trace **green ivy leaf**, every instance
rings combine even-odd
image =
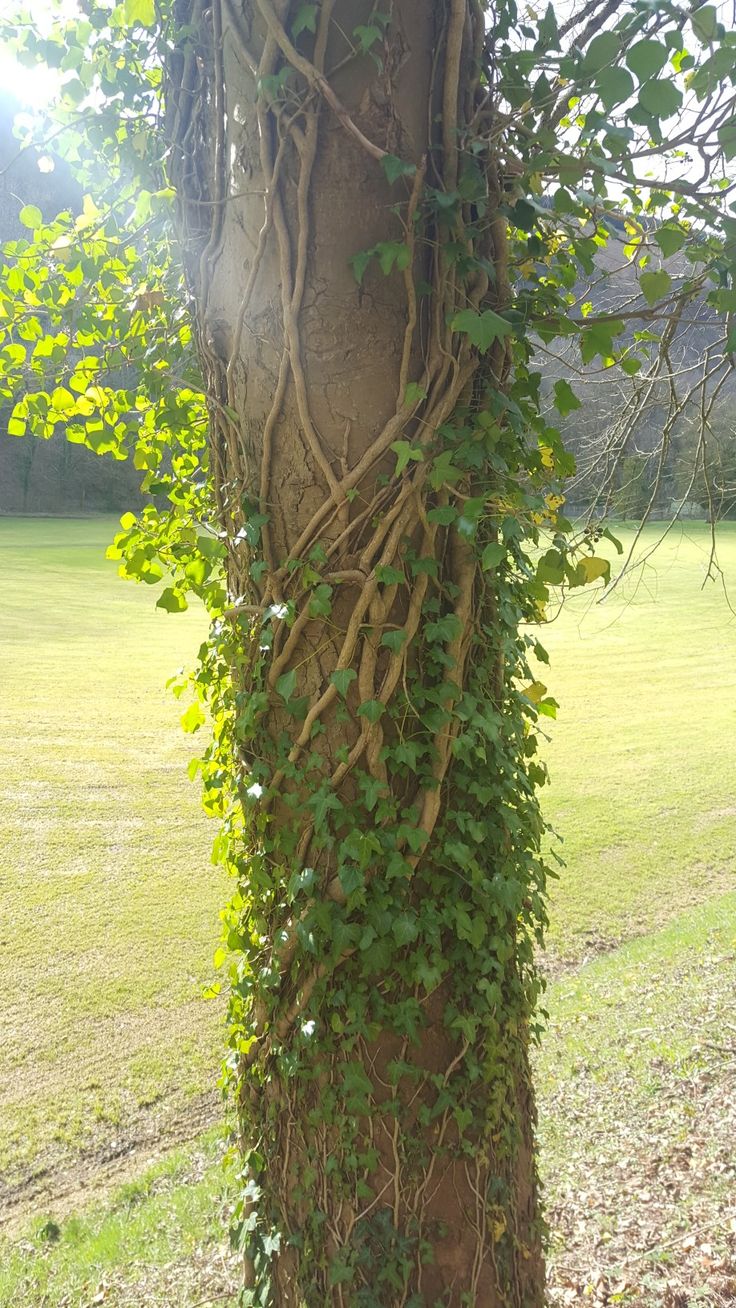
[[[309,606],[309,616],[313,618],[328,618],[332,610],[332,587],[326,583],[321,583],[315,587],[310,599]]]
[[[409,266],[411,256],[408,244],[397,242],[379,242],[375,249],[379,260],[379,264],[384,275],[389,275],[395,266],[401,272]]]
[[[389,631],[384,633],[381,639],[381,645],[389,649],[392,653],[396,654],[400,652],[406,640],[408,634],[403,630]]]
[[[357,672],[352,668],[336,669],[330,676],[330,681],[336,688],[339,694],[344,698],[347,694],[349,686],[357,678]]]
[[[391,926],[392,934],[396,943],[399,947],[406,945],[414,941],[418,935],[418,929],[416,917],[407,913],[402,913],[394,917]]]
[[[349,260],[357,283],[361,285],[367,268],[376,251],[375,246],[373,248],[361,251],[353,255]]]
[[[448,526],[456,520],[458,515],[457,509],[451,505],[445,506],[438,506],[429,510],[427,514],[427,518],[430,523],[435,523],[442,526]]]
[[[407,384],[404,397],[404,407],[413,407],[419,402],[427,397],[427,393],[426,388],[417,382],[411,382]]]
[[[454,317],[450,326],[452,331],[466,334],[480,353],[485,353],[496,340],[505,338],[512,333],[512,328],[510,323],[492,310],[486,310],[482,314],[470,309],[460,311]]]
[[[293,668],[279,677],[276,682],[276,690],[283,700],[288,702],[293,696],[296,685],[296,670]]]
[[[292,25],[292,34],[295,39],[305,30],[316,33],[316,25],[317,5],[314,3],[303,3],[297,10]]]
[[[381,159],[381,163],[388,181],[391,185],[399,178],[403,176],[413,176],[416,172],[416,165],[391,154],[386,154]]]
[[[358,25],[353,30],[353,35],[358,39],[362,53],[368,53],[376,42],[380,40],[382,36],[382,32],[380,28],[374,25]]]
[[[357,712],[359,717],[365,717],[371,724],[375,724],[380,718],[384,712],[385,706],[381,701],[373,699],[373,700],[364,701],[359,707]]]
[[[376,568],[376,576],[379,582],[390,585],[404,583],[405,579],[404,573],[400,570],[390,565],[378,565]]]
[[[410,461],[418,462],[423,461],[424,455],[421,447],[414,447],[407,441],[401,440],[392,443],[391,448],[397,455],[397,460],[395,472],[395,476],[400,476],[407,466]]]
[[[669,293],[672,282],[669,273],[663,269],[653,271],[643,272],[639,278],[641,290],[648,304],[652,306]]]

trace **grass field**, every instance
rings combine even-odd
[[[162,684],[193,652],[202,626],[196,612],[174,617],[154,610],[152,591],[120,582],[102,555],[112,522],[0,521],[4,607],[0,725],[6,745],[2,762],[0,1086],[0,1182],[17,1220],[0,1271],[0,1304],[71,1308],[100,1302],[122,1308],[183,1308],[224,1298],[235,1281],[221,1239],[226,1186],[217,1160],[222,1136],[210,1133],[172,1154],[168,1142],[191,1138],[218,1110],[214,1089],[220,1040],[218,1003],[203,1001],[225,885],[209,862],[210,831],[183,770],[192,745],[175,729],[180,708]],[[644,570],[600,605],[583,593],[543,634],[553,662],[541,675],[562,707],[545,750],[554,778],[545,802],[568,866],[552,893],[548,1038],[537,1060],[543,1169],[553,1233],[550,1304],[632,1302],[645,1308],[736,1303],[734,1035],[728,1035],[736,996],[736,624],[721,587],[701,588],[709,544],[704,526],[674,531]],[[736,530],[729,524],[720,535],[720,562],[736,593]]]
[[[218,1007],[202,1000],[203,985],[209,978],[224,880],[209,863],[212,831],[184,774],[192,743],[177,727],[181,708],[165,687],[167,676],[192,659],[204,624],[194,610],[175,617],[155,608],[150,589],[123,583],[104,555],[115,521],[0,520],[3,610],[0,632],[0,896],[2,1001],[0,1019],[0,1189],[31,1184],[35,1173],[113,1147],[118,1131],[155,1134],[152,1120],[181,1118],[213,1091],[220,1040]]]

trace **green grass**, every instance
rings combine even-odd
[[[17,1175],[63,1142],[70,1151],[120,1129],[153,1104],[181,1103],[213,1083],[220,1052],[220,1007],[202,1000],[226,886],[208,862],[211,834],[183,772],[192,745],[176,731],[181,706],[162,689],[167,675],[192,657],[203,623],[195,612],[176,617],[154,611],[152,592],[121,583],[101,557],[112,523],[0,522],[4,607],[0,728],[11,743],[0,766],[4,816],[1,895],[3,996],[0,1008],[0,1171]],[[701,588],[709,544],[707,528],[695,525],[673,531],[642,573],[630,579],[603,605],[583,591],[542,634],[553,664],[539,672],[561,707],[544,750],[553,774],[546,813],[563,838],[566,869],[552,891],[550,1027],[537,1061],[543,1161],[550,1196],[589,1194],[575,1222],[605,1244],[629,1217],[629,1196],[650,1164],[655,1118],[657,1151],[674,1157],[698,1114],[710,1113],[712,1149],[719,1149],[720,1089],[704,1049],[731,1011],[736,937],[736,621],[719,586]],[[109,1304],[192,1305],[220,1284],[209,1263],[221,1245],[227,1189],[210,1140],[173,1155],[130,1185],[69,1217],[51,1200],[20,1246],[9,1246],[0,1260],[0,1304],[53,1308],[92,1303],[101,1283]],[[709,1222],[723,1197],[715,1182],[707,1193],[685,1191],[681,1212]],[[736,526],[721,529],[719,559],[736,592]],[[48,1242],[48,1215],[60,1226],[60,1239]],[[623,1164],[629,1192],[619,1193],[614,1182]],[[623,1226],[617,1235],[626,1249],[633,1237]]]
[[[574,596],[559,619],[544,629],[540,637],[551,655],[551,667],[539,671],[560,706],[558,720],[549,726],[550,742],[545,751],[553,779],[545,800],[547,816],[564,841],[560,849],[568,867],[552,890],[550,946],[577,958],[586,952],[591,936],[610,942],[661,926],[676,915],[734,885],[736,843],[736,619],[719,584],[703,584],[710,541],[705,523],[674,528],[641,572],[624,581],[604,604],[597,604],[592,591]],[[718,555],[736,605],[736,523],[720,527]],[[653,524],[645,531],[645,545],[652,545],[661,529]],[[621,531],[622,541],[631,540],[631,530]]]
[[[60,1223],[52,1215],[41,1211],[20,1242],[5,1249],[0,1268],[0,1305],[43,1304],[45,1308],[67,1308],[71,1305],[104,1304],[171,1308],[211,1297],[225,1308],[237,1298],[226,1293],[235,1280],[227,1245],[229,1201],[228,1180],[222,1163],[223,1141],[221,1131],[209,1131],[195,1149],[175,1150],[136,1180],[118,1188],[102,1207],[91,1208]]]
[[[3,614],[0,626],[0,731],[4,746],[0,766],[0,970],[0,1173],[10,1181],[63,1148],[87,1147],[158,1100],[168,1111],[214,1085],[221,1043],[219,1006],[202,998],[218,933],[217,913],[226,893],[223,878],[210,864],[212,830],[184,773],[192,742],[177,729],[181,707],[165,688],[167,676],[192,660],[204,625],[201,614],[170,615],[155,609],[152,590],[121,581],[103,553],[115,529],[115,521],[0,520]]]

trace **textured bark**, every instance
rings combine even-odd
[[[180,6],[179,19],[194,31],[170,60],[168,104],[182,239],[212,423],[213,470],[221,520],[229,536],[229,582],[232,599],[257,606],[291,598],[289,559],[304,559],[317,542],[326,558],[321,575],[335,592],[329,624],[299,606],[294,626],[277,628],[269,684],[293,667],[326,729],[311,743],[307,723],[294,725],[275,696],[266,715],[266,733],[274,743],[287,730],[297,760],[308,743],[341,800],[354,800],[356,765],[414,803],[427,851],[407,856],[416,873],[408,903],[432,894],[432,834],[453,799],[450,736],[437,742],[435,784],[412,792],[412,780],[389,777],[381,752],[394,731],[354,715],[364,700],[390,701],[403,669],[378,642],[386,626],[416,631],[428,580],[419,578],[408,592],[377,584],[375,566],[394,564],[408,541],[420,554],[436,556],[444,583],[452,585],[460,632],[447,653],[460,685],[469,661],[478,593],[469,548],[426,520],[426,483],[386,484],[397,461],[390,442],[416,430],[401,413],[406,383],[429,373],[425,421],[436,428],[471,391],[479,360],[467,346],[445,358],[444,306],[412,299],[412,288],[436,269],[437,254],[425,240],[413,250],[410,274],[383,275],[373,262],[359,287],[349,259],[380,242],[403,241],[413,182],[403,185],[403,219],[379,160],[381,151],[414,161],[433,186],[450,190],[457,163],[452,123],[478,88],[475,63],[483,17],[472,5],[400,0],[393,8],[379,72],[370,56],[351,57],[343,34],[368,21],[364,4],[341,0],[318,9],[315,34],[305,30],[295,43],[319,74],[328,70],[331,96],[297,69],[298,102],[287,95],[278,112],[257,94],[257,79],[274,75],[283,57],[268,18],[286,22],[286,7],[219,2],[205,12],[197,1]],[[271,1220],[284,1238],[272,1260],[272,1303],[285,1306],[364,1303],[533,1307],[542,1303],[542,1264],[532,1145],[533,1104],[526,1074],[526,1028],[501,1029],[497,1057],[508,1057],[514,1091],[491,1110],[511,1126],[515,1147],[496,1154],[485,1145],[469,1159],[450,1115],[422,1125],[419,1114],[463,1063],[467,1045],[444,1019],[449,1004],[464,1004],[463,978],[451,976],[420,1001],[423,1025],[413,1043],[390,1029],[373,1031],[361,1048],[375,1111],[368,1120],[357,1114],[356,1137],[375,1149],[375,1166],[365,1179],[369,1197],[346,1193],[341,1139],[312,1112],[336,1081],[340,1050],[322,1060],[310,1091],[296,1096],[277,1066],[254,1088],[249,1113],[268,1123]],[[311,974],[289,931],[274,952],[283,973],[281,1019],[267,1038],[288,1044],[293,1024],[333,1003],[335,989],[361,972],[351,953]],[[410,1237],[411,1253],[402,1285],[366,1299],[330,1280],[330,1265],[349,1247],[366,1260],[361,1285],[378,1284],[387,1249],[360,1237],[365,1214],[384,1214],[395,1238]],[[307,1167],[316,1167],[324,1233],[325,1273],[305,1276],[295,1239],[308,1221],[301,1179]],[[270,818],[287,850],[302,783],[292,775],[270,796]],[[253,582],[241,529],[254,505],[269,519],[263,533],[267,571]],[[348,723],[339,721],[329,674],[345,665],[355,669]],[[499,274],[491,301],[487,284],[477,287],[476,303],[497,303],[506,294],[502,221],[491,235]],[[346,902],[328,852],[317,850],[324,897],[342,907]],[[511,1195],[511,1218],[493,1219],[492,1193],[500,1177]],[[293,833],[293,869],[305,865],[313,835],[308,826]],[[389,1064],[399,1057],[418,1071],[390,1085]],[[500,385],[508,365],[502,351],[490,361]],[[511,991],[519,982],[513,949],[505,968]],[[250,1265],[246,1276],[253,1287],[262,1273]],[[455,83],[445,61],[459,61]]]

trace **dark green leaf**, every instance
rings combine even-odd
[[[668,58],[668,49],[661,43],[652,39],[645,39],[632,46],[625,57],[628,66],[641,82],[658,74],[667,62]]]
[[[506,549],[500,544],[496,542],[491,542],[485,546],[481,559],[481,566],[483,570],[495,569],[502,561],[506,555]]]
[[[691,23],[694,31],[699,40],[705,44],[712,42],[716,37],[718,29],[718,15],[716,7],[706,4],[697,9],[691,16]]]
[[[571,412],[580,408],[582,403],[578,396],[576,396],[568,382],[565,379],[556,381],[554,385],[555,406],[563,417],[568,415]]]
[[[682,101],[682,94],[679,88],[674,82],[663,79],[656,79],[646,83],[641,87],[639,95],[639,103],[648,113],[657,118],[669,118],[680,108]]]

